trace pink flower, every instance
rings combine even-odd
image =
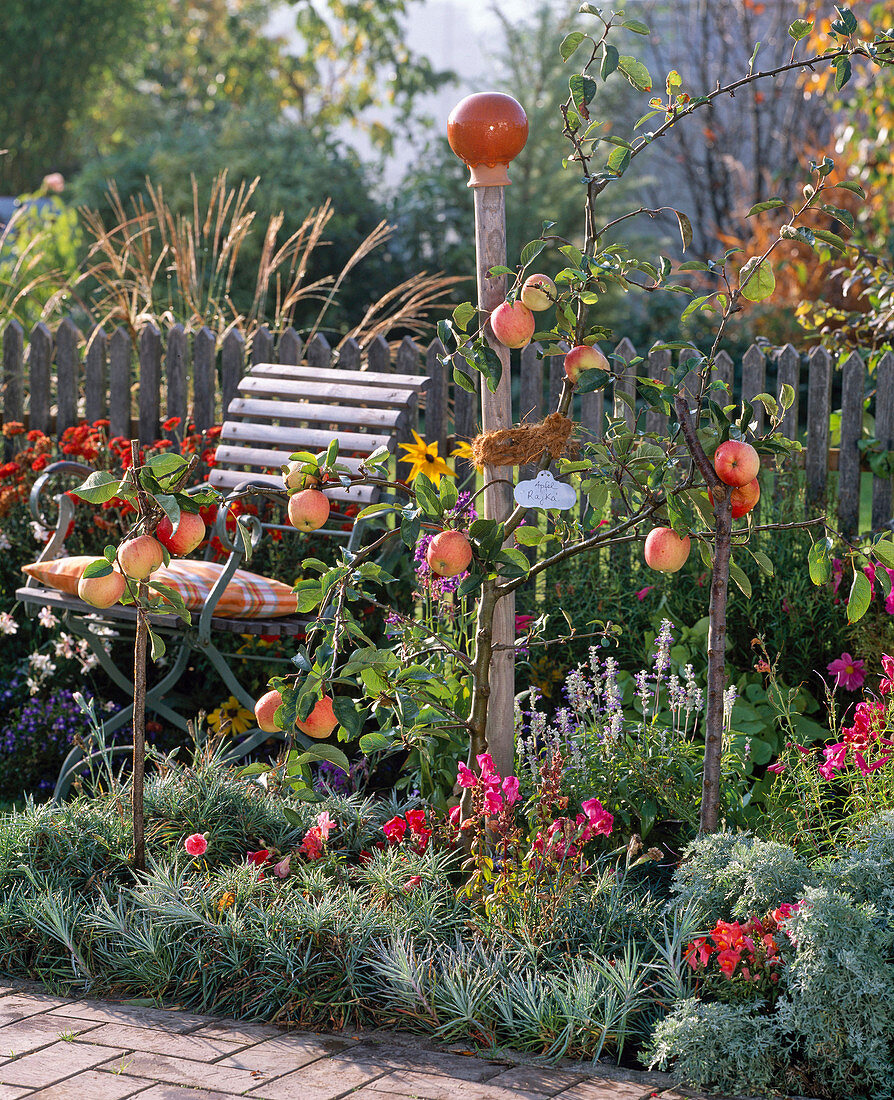
[[[460,823],[461,811],[460,805],[456,805],[450,809],[448,816],[450,822],[455,828],[459,828]]]
[[[828,780],[833,779],[836,771],[841,770],[845,767],[845,759],[848,747],[846,743],[842,742],[832,746],[825,747],[823,751],[827,762],[817,769],[821,775]]]
[[[529,628],[535,617],[533,614],[515,614],[515,630],[516,634],[525,633]]]
[[[262,849],[254,852],[247,852],[247,861],[257,866],[261,866],[269,859],[272,854],[272,850],[266,849]]]
[[[327,811],[322,811],[317,818],[317,825],[320,831],[320,834],[323,840],[328,840],[329,834],[333,828],[337,827],[337,823],[332,819]]]
[[[876,571],[874,563],[871,562],[863,567],[863,571],[870,583],[870,593],[871,597],[874,596],[874,591],[875,573]]]
[[[836,676],[836,686],[842,686],[849,691],[858,690],[864,682],[866,674],[863,660],[853,658],[849,653],[843,652],[840,657],[827,665],[827,670]]]
[[[782,762],[778,762],[767,767],[767,771],[777,775],[781,775],[786,769],[786,765]]]
[[[879,689],[882,694],[890,693],[894,687],[894,658],[884,653],[881,658],[883,670],[886,676],[880,682]]]
[[[843,560],[838,558],[832,558],[832,565],[833,594],[837,594],[840,585],[843,577]]]
[[[391,844],[396,844],[403,840],[407,827],[407,825],[403,818],[396,816],[383,825],[383,832]]]
[[[782,903],[778,908],[773,911],[771,915],[774,921],[779,924],[783,921],[788,919],[800,910],[800,902],[794,903]]]
[[[457,781],[460,787],[469,788],[476,786],[477,782],[477,778],[474,774],[464,763],[460,762],[458,766]]]
[[[506,801],[507,807],[512,805],[520,798],[519,789],[519,781],[517,777],[513,776],[508,776],[503,780],[502,787],[502,791]]]
[[[643,601],[648,593],[653,590],[655,586],[647,586],[634,593],[639,601]]]
[[[319,826],[314,826],[309,829],[303,840],[299,850],[311,861],[315,861],[323,857],[323,841]]]
[[[485,792],[484,805],[485,812],[489,815],[497,815],[503,810],[503,798],[498,789],[490,789]]]
[[[288,876],[290,872],[290,867],[291,853],[282,860],[274,865],[273,872],[277,877],[284,878]]]
[[[891,759],[891,754],[880,758],[871,764],[867,763],[864,756],[860,752],[855,750],[854,755],[855,762],[859,770],[865,776],[870,774],[880,768]]]
[[[607,836],[611,834],[613,827],[613,815],[605,810],[599,801],[594,797],[582,803],[582,808],[586,815],[594,834]]]
[[[486,778],[496,774],[492,756],[487,752],[476,757],[478,763],[482,778]]]
[[[419,887],[423,881],[420,875],[410,876],[403,886],[404,892],[409,892]]]
[[[208,843],[204,835],[196,833],[189,836],[184,842],[185,849],[190,856],[201,856],[207,851]]]

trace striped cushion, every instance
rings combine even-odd
[[[237,570],[221,596],[213,614],[219,617],[241,619],[276,617],[294,614],[296,610],[296,595],[287,584],[243,570]],[[187,608],[192,611],[201,610],[207,602],[211,590],[224,568],[223,563],[186,559],[172,559],[169,567],[162,566],[151,578],[176,589],[182,597]],[[53,561],[39,562],[22,567],[25,573],[42,584],[76,597],[78,582],[86,566],[96,556],[74,556]]]

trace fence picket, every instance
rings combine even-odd
[[[297,365],[301,363],[303,351],[303,342],[297,332],[290,326],[283,331],[280,337],[278,347],[278,361],[280,365]]]
[[[887,351],[881,358],[876,368],[875,434],[883,449],[889,451],[894,450],[894,353]],[[892,519],[892,479],[874,477],[872,489],[872,530],[877,531],[890,526]]]
[[[109,342],[109,405],[110,435],[129,438],[131,433],[131,368],[133,351],[131,337],[123,327],[117,327]]]
[[[860,464],[861,456],[858,445],[862,432],[865,367],[863,361],[856,353],[851,353],[842,367],[842,396],[841,429],[838,475],[838,511],[839,529],[844,536],[851,536],[857,533],[859,522],[860,490]]]
[[[57,328],[56,341],[57,416],[56,421],[56,432],[60,434],[77,423],[78,388],[80,369],[78,350],[80,339],[80,331],[70,318],[64,318]]]
[[[448,392],[448,379],[446,366],[438,358],[446,355],[446,350],[440,339],[435,338],[426,350],[426,373],[430,381],[423,394],[425,414],[425,438],[428,443],[437,442],[438,452],[442,457],[447,454],[449,423]]]
[[[614,382],[614,417],[623,417],[629,430],[633,430],[636,424],[635,404],[636,400],[636,366],[630,363],[638,355],[632,342],[625,336],[616,346],[614,353],[625,365],[623,370]],[[617,397],[618,393],[624,394],[631,399],[632,407]]]
[[[742,396],[743,400],[751,401],[756,395],[765,392],[766,386],[766,358],[763,352],[755,345],[751,345],[744,354],[742,362]],[[757,425],[757,435],[763,431],[764,417],[764,407],[759,403],[754,406],[754,419]]]
[[[453,357],[456,367],[471,375],[476,392],[470,393],[460,387],[454,387],[454,439],[456,443],[469,441],[477,434],[478,406],[478,390],[480,377],[476,371],[469,372],[465,360],[456,352]],[[461,484],[470,477],[474,477],[475,471],[473,464],[467,460],[456,458],[457,481]]]
[[[419,375],[419,348],[408,334],[403,339],[398,347],[395,359],[396,373],[406,375]],[[411,430],[418,430],[419,423],[418,414],[418,397],[414,397],[409,409],[406,424],[399,438],[399,442],[411,442]]]
[[[734,364],[732,358],[725,350],[720,350],[715,357],[711,381],[721,381],[729,387],[731,393],[734,383]],[[718,402],[720,405],[727,403],[722,400],[722,393]]]
[[[3,422],[15,421],[20,423],[24,422],[24,330],[17,321],[11,319],[6,326],[3,336]]]
[[[203,326],[196,334],[194,340],[194,383],[193,418],[198,431],[203,432],[215,424],[216,360],[216,339],[214,334],[207,326]]]
[[[237,330],[231,330],[224,339],[221,354],[221,374],[222,408],[221,419],[225,419],[225,414],[231,400],[236,396],[238,384],[244,373],[245,339]]]
[[[794,392],[794,401],[783,417],[780,428],[782,434],[786,439],[795,440],[798,435],[798,423],[801,356],[791,344],[786,344],[782,349],[777,359],[777,400],[781,396],[783,384],[791,386]]]
[[[391,354],[387,341],[379,334],[369,345],[367,349],[367,355],[368,369],[373,372],[392,373]]]
[[[100,327],[96,326],[88,338],[84,364],[85,390],[85,418],[90,424],[105,417],[106,411],[107,376],[107,336]]]
[[[348,370],[358,370],[362,369],[361,358],[362,350],[358,342],[355,339],[351,338],[342,343],[338,349],[336,360],[334,366]]]
[[[648,377],[652,379],[666,384],[669,380],[672,357],[670,349],[663,349],[655,348],[648,354],[647,369]],[[664,431],[667,423],[667,417],[662,413],[651,409],[646,412],[645,430],[650,433],[660,433]]]
[[[30,392],[30,427],[46,432],[50,430],[51,382],[51,366],[53,355],[53,337],[45,323],[39,322],[32,331],[30,346],[29,376]]]
[[[308,344],[306,348],[306,361],[309,366],[318,369],[328,369],[331,364],[332,349],[327,339],[323,335],[318,333]]]
[[[520,422],[537,423],[543,419],[544,377],[544,360],[537,357],[541,349],[541,344],[529,344],[521,351],[520,417]],[[523,480],[534,476],[535,466],[530,464],[520,468],[518,478]]]
[[[251,346],[251,361],[252,365],[260,363],[270,363],[274,361],[274,337],[267,325],[262,325],[254,333]]]
[[[182,324],[176,324],[168,331],[165,361],[165,371],[167,382],[167,417],[179,417],[181,422],[180,433],[184,432],[186,426],[187,404],[187,383],[188,337]]]
[[[161,344],[161,333],[155,325],[150,323],[143,328],[139,335],[138,348],[139,367],[138,408],[139,438],[141,442],[150,442],[157,436],[160,414],[160,394],[162,349]]]

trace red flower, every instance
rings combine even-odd
[[[172,431],[181,425],[181,417],[177,416],[172,416],[162,423],[162,429],[166,431]]]
[[[384,834],[391,844],[398,844],[403,840],[407,827],[407,823],[401,817],[397,816],[384,823],[383,830]]]
[[[253,852],[247,852],[247,861],[257,866],[261,866],[272,856],[272,850],[268,849],[263,849]]]

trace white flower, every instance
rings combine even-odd
[[[9,635],[16,634],[18,630],[18,624],[9,612],[0,612],[0,633]]]
[[[0,550],[6,550],[11,549],[11,544],[5,532],[0,531]]]
[[[63,633],[55,644],[54,649],[56,658],[63,658],[69,660],[73,659],[77,656],[74,640],[71,635]]]
[[[35,673],[39,673],[42,680],[56,672],[56,667],[50,655],[36,652],[29,655],[28,660]]]
[[[36,695],[41,689],[41,684],[37,681],[30,677],[26,681],[30,695]]]
[[[50,532],[42,525],[35,521],[31,521],[29,525],[34,539],[39,542],[46,542],[50,537]]]
[[[38,620],[41,626],[51,629],[58,624],[58,620],[50,607],[42,607],[38,614]]]

